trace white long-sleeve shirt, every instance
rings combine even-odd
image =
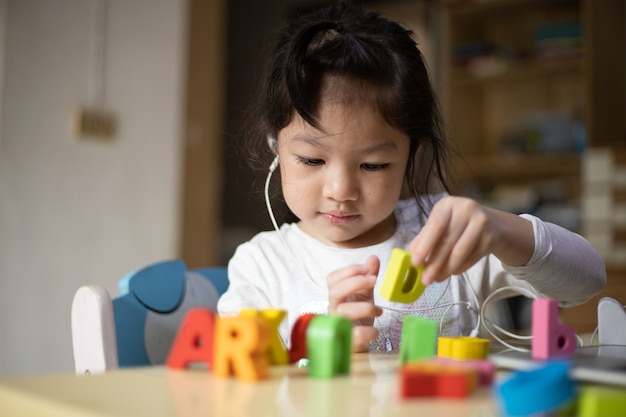
[[[237,314],[242,308],[279,308],[287,311],[287,318],[280,326],[281,338],[288,344],[289,332],[300,315],[306,313],[326,314],[328,305],[327,277],[330,272],[351,264],[363,264],[370,255],[377,255],[382,263],[374,291],[375,304],[383,308],[383,315],[374,320],[379,332],[379,339],[370,346],[372,350],[399,349],[402,319],[405,314],[417,314],[437,321],[440,325],[440,335],[485,335],[479,327],[478,314],[485,299],[496,290],[506,287],[512,287],[511,291],[502,291],[500,298],[517,294],[512,288],[520,288],[530,291],[534,296],[556,298],[562,306],[573,306],[581,303],[603,290],[606,280],[605,267],[600,256],[584,238],[563,228],[529,215],[521,215],[532,222],[535,239],[534,253],[526,266],[506,266],[491,254],[483,258],[464,273],[428,286],[420,298],[412,304],[395,303],[382,298],[379,292],[392,248],[406,248],[424,225],[426,217],[421,215],[415,200],[404,200],[399,203],[395,211],[396,229],[394,235],[385,241],[371,246],[353,249],[340,248],[323,243],[304,232],[295,223],[281,225],[280,234],[276,231],[262,232],[238,247],[228,266],[230,287],[218,302],[218,312],[223,315]],[[443,196],[425,197],[424,204],[427,207]]]

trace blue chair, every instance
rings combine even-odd
[[[120,295],[112,299],[103,287],[95,285],[83,286],[75,294],[72,306],[72,334],[76,374],[97,373],[121,367],[163,364],[167,358],[171,345],[186,312],[191,308],[200,307],[216,310],[218,298],[229,288],[226,267],[217,267],[188,270],[181,260],[159,262],[129,273],[118,282]]]

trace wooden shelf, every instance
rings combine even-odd
[[[464,2],[447,7],[447,64],[448,86],[446,101],[446,120],[452,140],[459,145],[461,157],[453,162],[452,183],[456,185],[460,193],[488,193],[500,186],[532,186],[551,180],[562,181],[566,186],[568,201],[579,198],[581,161],[579,155],[575,153],[576,141],[566,124],[576,125],[586,110],[585,97],[585,32],[581,31],[584,0],[494,0],[487,2]],[[567,154],[523,154],[524,139],[534,131],[537,151],[554,146]],[[500,149],[512,147],[510,151],[519,153],[500,153]],[[486,194],[477,197],[489,200],[490,196]],[[543,38],[546,33],[554,37]]]
[[[561,176],[578,176],[580,172],[580,156],[573,154],[566,154],[562,155],[543,155],[539,156],[531,155],[478,156],[455,161],[455,175],[464,182],[469,179],[502,182],[520,179],[529,180]]]
[[[468,19],[473,18],[483,19],[486,17],[491,17],[492,14],[497,14],[504,13],[508,14],[527,10],[534,7],[543,7],[547,4],[551,6],[556,6],[564,4],[571,4],[573,0],[492,0],[490,1],[466,1],[454,3],[447,6],[450,12]]]
[[[574,74],[580,72],[582,68],[581,60],[577,59],[557,61],[550,62],[530,61],[512,63],[502,72],[497,74],[481,76],[472,74],[469,70],[453,69],[453,74],[451,78],[453,88],[471,87],[500,82],[513,82],[517,80],[524,80],[541,77],[560,76],[566,74]]]

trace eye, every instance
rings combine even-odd
[[[361,164],[361,166],[364,170],[369,171],[375,171],[382,170],[388,168],[389,164],[387,163],[376,164],[372,163],[365,163]]]
[[[320,159],[312,158],[301,157],[297,157],[297,162],[305,165],[314,166],[319,166],[324,164],[324,160]]]

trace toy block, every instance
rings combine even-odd
[[[383,297],[391,301],[405,303],[409,303],[413,302],[419,298],[425,289],[425,287],[421,280],[423,266],[416,267],[411,264],[411,252],[402,249],[394,248],[391,253],[390,257],[381,288],[380,293]]]
[[[580,389],[578,400],[578,417],[623,417],[626,411],[626,389],[622,388],[595,386],[585,386]]]
[[[575,384],[569,376],[569,367],[566,362],[554,361],[535,369],[524,371],[518,371],[498,384],[495,390],[496,397],[502,410],[502,414],[510,417],[535,415],[539,413],[548,413],[556,411],[570,403],[576,397]]]
[[[204,363],[208,367],[212,367],[213,363],[214,329],[215,316],[211,310],[203,308],[195,308],[189,310],[186,314],[172,346],[166,361],[166,366],[171,368],[180,369],[186,368],[193,363]]]
[[[289,354],[290,363],[294,363],[302,359],[307,358],[306,335],[307,329],[312,318],[317,315],[313,313],[307,313],[299,316],[294,325],[291,332],[291,344]]]
[[[547,299],[534,299],[532,309],[532,343],[531,350],[532,358],[541,360],[570,358],[574,354],[576,347],[576,338],[574,330],[570,327],[559,323],[559,308],[557,300]]]
[[[463,367],[458,367],[440,363],[433,361],[426,361],[424,362],[416,362],[403,365],[399,371],[400,396],[405,399],[410,398],[428,397],[451,398],[465,398],[472,394],[476,387],[478,378],[477,373],[474,369]]]
[[[270,344],[267,353],[267,357],[270,364],[277,365],[289,364],[289,355],[282,342],[279,332],[279,326],[288,313],[285,310],[269,308],[259,311],[255,309],[248,308],[240,310],[239,315],[241,317],[255,317],[259,316],[267,319],[270,326]]]
[[[214,355],[213,367],[215,375],[223,377],[234,376],[239,379],[253,381],[268,378],[269,374],[266,353],[270,343],[270,326],[266,318],[260,317],[223,317],[216,320]]]
[[[352,322],[345,317],[329,315],[317,315],[311,319],[307,331],[307,350],[310,361],[308,375],[315,377],[328,378],[338,374],[348,374],[350,370],[351,355],[352,349]]]
[[[496,369],[496,365],[492,362],[486,359],[480,360],[461,360],[463,361],[443,358],[437,358],[436,360],[446,364],[457,367],[464,367],[475,370],[478,376],[478,385],[486,387],[492,385],[494,380]]]
[[[460,336],[456,337],[438,337],[438,357],[462,361],[471,360],[478,360],[485,359],[489,352],[489,340],[477,337]]]
[[[438,332],[438,324],[431,320],[416,316],[406,316],[403,321],[402,326],[402,330],[399,353],[400,364],[418,360],[431,358],[435,356],[435,350]]]

